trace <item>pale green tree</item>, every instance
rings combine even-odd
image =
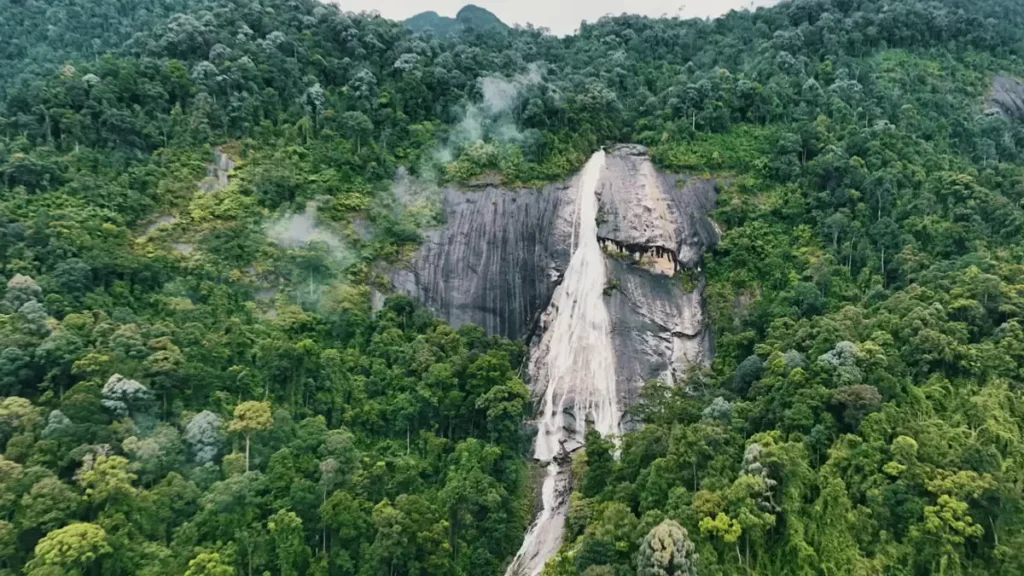
[[[234,419],[228,424],[228,432],[241,433],[245,438],[246,472],[250,466],[250,447],[252,434],[270,429],[273,425],[273,418],[270,404],[266,402],[250,401],[238,405],[234,411]]]
[[[58,573],[72,575],[82,574],[104,556],[113,552],[108,542],[106,533],[102,527],[89,523],[74,523],[49,533],[39,541],[35,548],[33,557],[24,568],[27,575]]]
[[[694,553],[694,545],[689,539],[687,531],[674,520],[665,520],[649,532],[643,541],[637,556],[637,576],[694,576],[696,555]]]
[[[304,544],[302,520],[291,510],[281,510],[268,519],[268,527],[274,542],[280,573],[283,576],[297,576],[303,572],[303,566],[310,556],[310,548]]]
[[[185,573],[185,576],[234,576],[237,572],[219,552],[202,552],[189,561],[188,568]]]

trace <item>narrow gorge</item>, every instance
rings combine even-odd
[[[493,334],[526,339],[531,346],[527,374],[536,402],[534,460],[546,467],[540,510],[506,575],[535,576],[561,546],[572,483],[570,472],[571,455],[582,447],[585,431],[591,426],[605,436],[617,436],[637,426],[623,415],[634,404],[644,383],[654,378],[676,383],[691,366],[708,364],[713,354],[711,331],[705,319],[701,256],[718,242],[718,231],[708,217],[717,196],[717,182],[702,178],[668,175],[656,169],[643,146],[622,145],[594,154],[580,173],[569,181],[539,190],[509,190],[493,187],[478,191],[444,190],[445,226],[432,232],[409,264],[391,275],[395,289],[422,301],[455,326],[474,322]]]

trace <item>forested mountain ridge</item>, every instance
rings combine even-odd
[[[474,5],[467,5],[458,12],[455,18],[442,17],[435,12],[431,11],[418,14],[406,20],[405,24],[416,33],[432,32],[441,35],[465,29],[480,31],[503,31],[508,29],[507,25],[502,22],[499,18],[489,11]]]
[[[438,219],[433,184],[497,179],[516,185],[555,181],[575,171],[599,146],[628,141],[646,144],[664,169],[727,176],[715,219],[725,232],[721,246],[704,262],[718,358],[684,388],[649,384],[637,415],[646,427],[621,439],[621,452],[593,434],[578,461],[566,543],[548,574],[1019,574],[1024,568],[1022,410],[1024,284],[1022,124],[1010,115],[986,114],[995,76],[1024,79],[1024,8],[1017,2],[798,1],[709,21],[608,17],[563,40],[525,29],[424,38],[400,24],[306,0],[0,1],[0,264],[4,287],[0,321],[0,574],[498,574],[511,558],[530,519],[528,391],[519,377],[524,348],[469,327],[454,331],[405,298],[393,298],[374,315],[369,287],[382,288],[378,263],[400,261]],[[226,182],[206,181],[216,147],[236,164]]]

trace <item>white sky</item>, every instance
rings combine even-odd
[[[531,23],[536,26],[550,28],[553,33],[560,35],[571,34],[577,29],[581,21],[593,22],[608,14],[618,15],[624,13],[644,14],[650,16],[715,17],[734,9],[749,8],[774,4],[779,0],[332,0],[346,11],[368,11],[375,10],[385,17],[396,20],[403,20],[421,12],[432,10],[443,16],[453,17],[468,2],[488,9],[509,25]]]

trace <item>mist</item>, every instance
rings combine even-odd
[[[525,89],[541,83],[542,79],[539,66],[535,63],[530,65],[528,72],[509,78],[491,76],[480,78],[477,83],[483,99],[478,103],[468,103],[463,111],[461,120],[449,134],[447,145],[440,148],[437,157],[450,162],[454,155],[453,149],[485,140],[489,138],[502,143],[517,142],[522,140],[523,136],[516,123],[512,112],[521,101]]]
[[[340,237],[318,226],[317,221],[318,205],[314,202],[309,202],[303,212],[284,216],[270,224],[267,231],[268,235],[275,243],[284,248],[293,249],[307,246],[312,243],[321,243],[333,248],[342,248],[344,244]]]
[[[266,228],[267,237],[281,248],[295,251],[292,255],[294,294],[300,304],[306,309],[320,309],[324,296],[337,286],[340,279],[339,273],[358,261],[358,248],[351,247],[342,236],[331,230],[319,217],[319,205],[314,201],[310,201],[302,212],[287,214],[269,223]],[[272,299],[273,291],[267,299]]]
[[[459,120],[415,169],[415,174],[411,174],[407,168],[401,166],[396,172],[393,185],[393,202],[389,208],[392,216],[417,228],[428,228],[441,223],[442,212],[441,168],[456,160],[463,150],[480,142],[496,142],[500,144],[521,144],[527,137],[520,131],[513,113],[524,97],[526,89],[543,82],[540,66],[534,63],[525,72],[509,78],[495,75],[479,78],[478,85],[481,101],[464,103]]]
[[[325,247],[330,258],[335,264],[346,266],[354,260],[352,250],[341,236],[320,224],[318,214],[318,204],[312,200],[306,206],[303,212],[285,215],[269,223],[267,227],[267,236],[281,248],[290,249],[300,249],[311,248],[319,245]]]

